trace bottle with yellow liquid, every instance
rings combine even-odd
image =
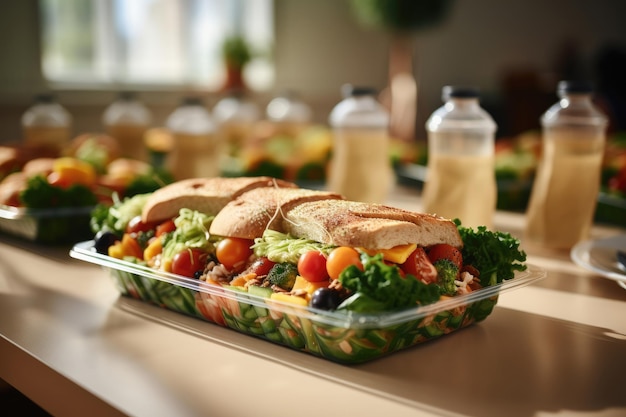
[[[35,97],[35,103],[26,110],[21,119],[21,124],[23,132],[25,145],[35,147],[44,147],[59,153],[68,145],[71,138],[72,115],[58,102],[53,94],[40,94]]]
[[[277,135],[285,135],[294,138],[304,131],[308,127],[310,126],[313,114],[309,105],[299,97],[297,93],[293,91],[288,91],[273,98],[268,104],[266,108],[266,117],[273,125]]]
[[[117,139],[123,156],[129,158],[146,161],[148,160],[148,152],[144,143],[144,134],[150,126],[152,119],[151,111],[138,99],[136,94],[132,92],[121,92],[118,98],[105,109],[102,121],[108,134]]]
[[[333,132],[333,147],[329,170],[327,186],[329,190],[342,194],[349,200],[384,204],[393,185],[394,178],[389,153],[389,114],[375,98],[375,89],[347,85],[342,88],[344,99],[334,107],[329,117],[329,121]]]
[[[234,91],[217,102],[213,109],[212,114],[218,128],[218,132],[220,139],[227,148],[227,154],[231,156],[237,156],[245,145],[252,135],[255,125],[260,119],[260,111],[256,103],[247,98],[243,92],[238,91]]]
[[[177,180],[199,177],[214,177],[219,175],[221,171],[221,164],[222,148],[219,138],[216,134],[215,124],[209,111],[198,97],[186,97],[167,119],[166,127],[171,133],[173,137],[172,149],[168,159],[169,168]]]
[[[601,179],[601,171],[605,145],[606,116],[593,105],[591,94],[591,86],[585,82],[561,81],[558,86],[557,92],[560,100],[546,111],[541,119],[543,131],[542,146],[542,154],[533,186],[527,212],[527,220],[525,238],[529,243],[556,249],[569,249],[582,240],[588,237],[593,221]]]
[[[497,189],[495,175],[495,134],[497,126],[489,114],[480,106],[478,89],[466,87],[445,86],[442,95],[445,104],[431,115],[426,124],[428,135],[428,172],[422,195],[424,211],[452,219],[459,218],[463,225],[469,227],[486,226],[492,229],[497,200]]]

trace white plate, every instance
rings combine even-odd
[[[626,289],[626,268],[617,261],[617,250],[626,251],[626,235],[620,235],[614,237],[602,239],[583,241],[574,246],[571,251],[571,258],[576,264],[601,275],[606,278],[617,281],[619,285]]]

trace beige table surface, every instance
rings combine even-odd
[[[69,257],[69,247],[48,248],[0,234],[0,378],[14,386],[51,413],[62,416],[312,416],[403,416],[436,415],[508,416],[596,415],[601,416],[626,415],[626,291],[614,282],[574,265],[566,251],[548,251],[526,247],[530,262],[547,270],[549,277],[530,286],[502,294],[494,312],[483,322],[436,340],[357,367],[340,365],[120,296],[107,273],[99,267]],[[520,214],[498,212],[495,225],[520,237],[524,219]],[[420,209],[416,192],[395,193],[390,203],[398,207]],[[626,233],[624,229],[598,227],[593,230],[594,239]]]

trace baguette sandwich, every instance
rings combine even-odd
[[[221,238],[220,246],[226,247],[239,245],[252,248],[235,262],[218,250],[216,263],[208,267],[202,277],[210,282],[218,282],[250,288],[259,286],[272,289],[275,298],[294,303],[326,309],[335,309],[359,289],[340,280],[344,271],[351,270],[354,275],[363,277],[367,269],[382,268],[389,271],[378,271],[373,275],[384,275],[391,271],[400,292],[407,293],[401,284],[408,283],[416,300],[409,304],[417,304],[419,298],[426,302],[436,301],[443,291],[449,295],[477,288],[476,276],[463,269],[461,250],[464,244],[455,223],[439,216],[412,212],[383,205],[348,201],[328,193],[289,189],[276,190],[271,196],[258,189],[243,194],[226,205],[213,219],[209,232]],[[376,302],[364,302],[362,293],[358,304],[375,307]],[[438,258],[431,261],[427,255],[431,253]],[[369,309],[365,307],[354,305],[358,309]],[[380,286],[388,285],[382,280]],[[377,296],[384,296],[383,290]]]
[[[489,231],[482,226],[475,230],[462,227],[459,222],[433,215],[413,212],[383,205],[349,201],[333,192],[302,189],[293,184],[266,178],[259,179],[230,179],[188,180],[154,193],[143,208],[142,219],[153,222],[169,222],[174,225],[163,232],[150,234],[141,253],[135,252],[141,261],[152,267],[203,281],[208,285],[225,286],[280,301],[319,309],[370,312],[397,310],[427,304],[513,278],[515,271],[524,270],[525,253],[519,250],[519,241],[507,234]],[[110,256],[121,257],[113,245],[108,251]]]
[[[195,178],[179,181],[165,186],[152,193],[142,211],[142,220],[146,223],[161,221],[175,217],[181,208],[185,208],[213,214],[217,213],[229,202],[245,192],[260,187],[297,188],[296,184],[282,180],[268,177],[244,177],[230,178],[212,177],[210,178]]]

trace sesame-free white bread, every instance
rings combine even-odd
[[[310,239],[331,245],[359,247],[367,249],[389,249],[396,246],[415,243],[419,246],[426,247],[445,242],[460,249],[463,244],[456,225],[450,220],[434,215],[413,212],[383,205],[342,200],[325,200],[300,204],[283,211],[284,217],[283,228],[292,236]]]
[[[234,178],[213,177],[209,178],[195,178],[183,180],[167,185],[153,192],[148,199],[142,211],[142,221],[151,222],[165,220],[177,216],[181,208],[188,208],[212,215],[217,214],[227,203],[246,191],[259,187],[297,188],[296,184],[290,182],[269,177],[240,177]]]
[[[282,213],[289,210],[294,206],[308,201],[329,200],[343,199],[341,195],[332,192],[295,188],[262,187],[245,192],[227,204],[216,216],[211,225],[209,232],[213,235],[251,239],[262,236],[263,232],[268,229],[283,231],[283,218]]]

